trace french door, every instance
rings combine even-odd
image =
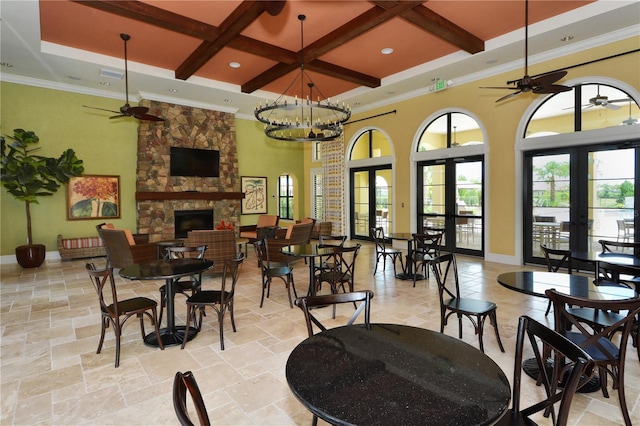
[[[383,228],[385,235],[392,232],[393,217],[392,194],[392,170],[390,165],[377,166],[351,169],[351,189],[350,194],[351,216],[350,221],[351,239],[370,239],[370,228],[379,226]]]
[[[418,197],[417,228],[419,233],[431,228],[444,229],[443,250],[481,256],[483,255],[484,239],[483,189],[484,162],[482,156],[470,158],[457,158],[427,161],[418,163]]]
[[[640,191],[635,184],[640,177],[640,140],[632,142],[572,147],[549,150],[524,152],[524,196],[525,204],[523,221],[524,227],[524,261],[531,263],[545,263],[539,245],[544,244],[552,248],[569,249],[576,251],[596,251],[600,248],[597,240],[636,241],[634,230],[638,223],[638,207],[640,203]]]

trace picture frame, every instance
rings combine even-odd
[[[76,177],[72,177],[67,184],[67,220],[110,219],[120,218],[121,213],[120,206],[120,177],[116,175],[84,175]]]
[[[241,204],[241,214],[245,215],[252,214],[266,214],[268,201],[267,192],[267,177],[243,176],[241,178],[241,190],[245,195]]]

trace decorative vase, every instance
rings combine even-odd
[[[46,254],[46,249],[45,245],[41,244],[33,244],[29,245],[24,245],[16,247],[15,251],[17,260],[19,265],[24,268],[32,268],[39,267],[44,262]]]

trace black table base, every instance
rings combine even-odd
[[[400,279],[401,280],[413,280],[415,274],[415,277],[416,281],[425,279],[424,275],[420,274],[416,274],[410,273],[403,272],[396,274],[396,278]]]
[[[164,346],[170,346],[181,345],[185,339],[185,334],[186,326],[176,326],[172,332],[167,328],[160,329],[160,335]],[[158,339],[156,333],[153,332],[145,336],[144,341],[146,345],[158,347]],[[197,334],[197,329],[190,327],[188,335],[186,340],[189,341],[193,339]]]
[[[524,361],[522,367],[526,375],[537,381],[539,372],[539,368],[537,362],[535,358],[531,358]],[[577,391],[579,393],[591,393],[599,391],[601,386],[599,377],[596,375],[594,375],[589,382]],[[547,373],[550,377],[552,373],[552,365],[548,363],[547,368]]]

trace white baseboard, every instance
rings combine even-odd
[[[50,261],[60,261],[61,259],[59,252],[57,250],[55,251],[50,251],[46,252],[45,262]],[[3,255],[5,256],[0,256],[0,264],[17,264],[17,260],[15,255]]]

